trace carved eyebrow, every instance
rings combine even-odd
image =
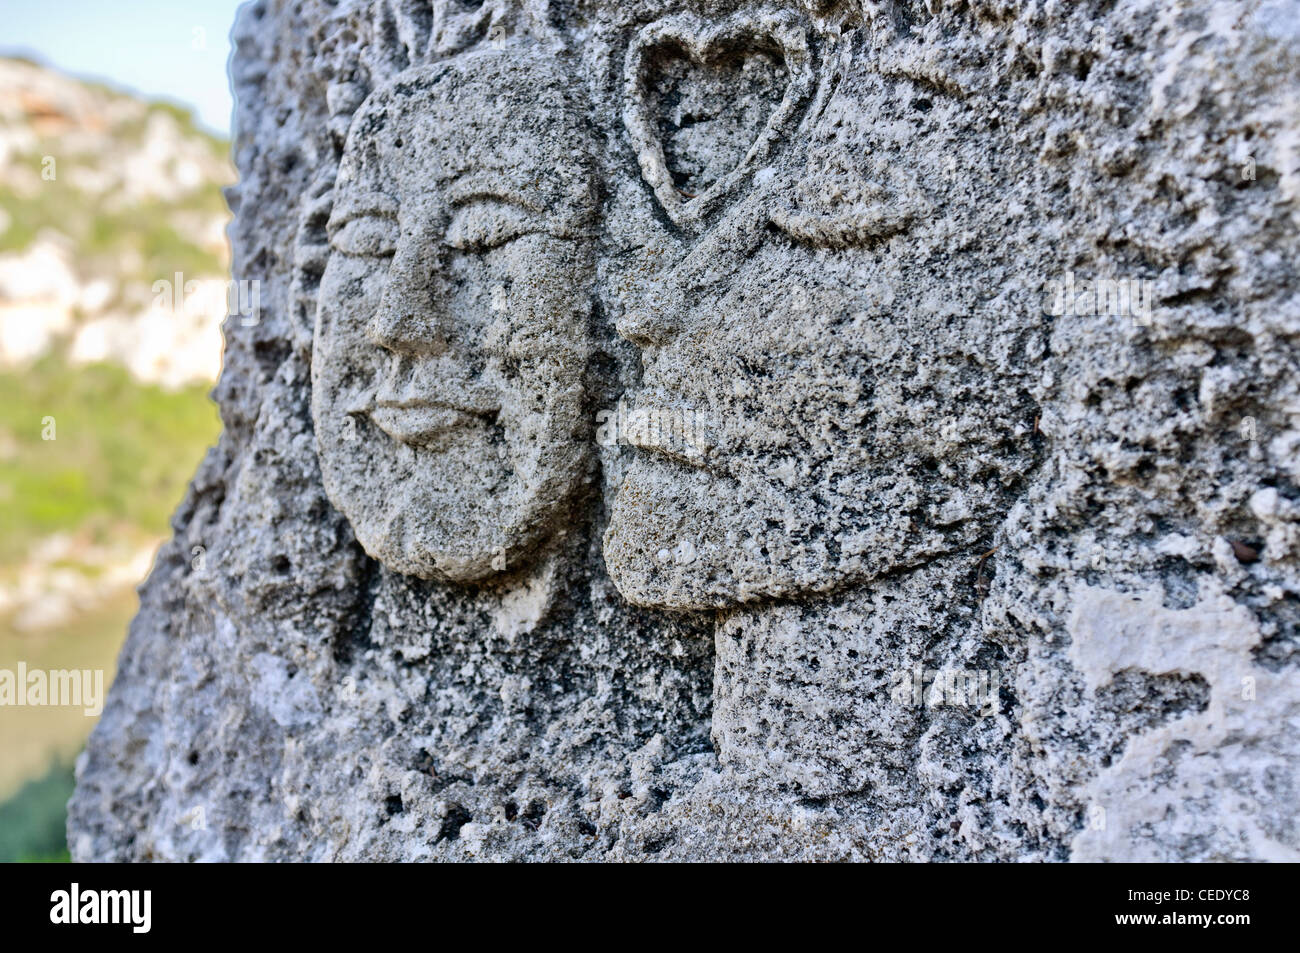
[[[546,210],[544,206],[530,199],[520,192],[483,176],[474,176],[460,179],[452,183],[448,189],[448,199],[453,208],[479,201],[490,201],[515,205],[536,214],[544,214]]]
[[[348,197],[334,207],[326,227],[332,231],[357,218],[371,216],[396,219],[398,208],[395,200],[381,193],[366,193],[353,197]]]

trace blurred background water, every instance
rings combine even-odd
[[[4,704],[5,672],[12,688],[21,663],[29,671],[102,671],[106,690],[143,580],[191,475],[220,430],[208,393],[219,370],[229,253],[225,230],[230,218],[220,189],[235,180],[229,154],[228,34],[238,0],[189,0],[185,3],[73,0],[37,4],[6,1],[0,4],[0,323],[0,861],[67,859],[63,828],[75,760],[96,720],[75,706]]]

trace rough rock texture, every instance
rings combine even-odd
[[[226,366],[217,391],[227,432],[200,469],[149,580],[103,717],[80,764],[68,835],[77,859],[507,859],[1252,860],[1300,858],[1300,373],[1300,4],[1294,0],[637,2],[258,1],[241,10],[232,73],[238,97],[233,275],[263,281],[261,323],[228,325]]]

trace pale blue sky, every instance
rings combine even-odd
[[[94,78],[155,98],[163,98],[192,108],[203,125],[224,136],[229,134],[232,103],[226,69],[230,48],[228,35],[240,0],[7,0],[0,0],[0,53],[25,55],[73,74]]]

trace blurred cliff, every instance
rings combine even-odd
[[[0,58],[0,667],[104,669],[106,684],[135,605],[134,586],[143,578],[190,476],[220,427],[207,393],[220,368],[229,253],[224,230],[230,218],[220,189],[235,180],[227,143],[200,130],[187,112],[170,104],[147,101],[19,59]],[[77,709],[7,707],[0,715],[0,860],[58,853],[59,843],[43,844],[47,828],[61,838],[63,802],[70,791],[69,766],[94,722]]]
[[[159,307],[153,285],[182,272],[186,281],[223,283],[229,263],[224,230],[229,218],[219,187],[234,181],[225,143],[196,128],[188,114],[165,104],[149,103],[18,60],[0,61],[0,310],[0,364],[12,367],[47,353],[58,338],[66,338],[67,357],[79,364],[109,359],[127,368],[135,379],[174,387],[215,378],[220,358],[220,308]]]

